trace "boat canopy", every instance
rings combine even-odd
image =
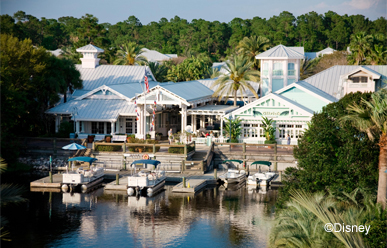
[[[223,163],[232,162],[236,162],[241,164],[242,163],[244,162],[241,160],[226,160],[224,161],[223,162]]]
[[[264,165],[271,166],[272,163],[268,161],[256,161],[251,164],[252,165],[259,164]]]
[[[86,162],[90,163],[90,166],[94,161],[98,160],[96,158],[86,157],[76,157],[68,159],[68,161],[75,161]]]
[[[157,160],[137,160],[132,163],[133,164],[151,164],[155,166],[156,168],[158,164],[159,165],[161,162]]]

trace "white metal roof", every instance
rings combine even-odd
[[[321,90],[338,99],[340,95],[342,84],[341,76],[342,77],[358,68],[360,69],[363,68],[367,70],[371,70],[380,74],[385,77],[387,77],[387,65],[372,66],[368,65],[367,66],[349,65],[336,65],[325,70],[308,78],[303,80],[309,84]]]
[[[283,45],[278,45],[260,54],[255,57],[257,59],[272,59],[277,58],[296,59],[303,59],[304,57],[304,48],[302,47],[287,47]]]
[[[298,82],[293,83],[275,92],[276,94],[280,94],[285,91],[292,88],[293,87],[299,88],[306,91],[328,103],[335,102],[338,100],[336,98],[321,90],[311,85],[306,82],[302,81],[298,81]]]
[[[104,50],[93,45],[91,44],[89,44],[87,45],[76,49],[77,52],[96,52],[100,53],[104,52]]]
[[[76,120],[83,121],[116,121],[119,115],[126,115],[130,116],[135,114],[134,104],[128,102],[124,100],[118,100],[86,99],[83,100],[74,100],[57,106],[53,108],[46,111],[46,113],[53,114],[72,114],[74,106],[77,108],[78,115],[76,115]]]
[[[108,86],[114,84],[124,84],[134,82],[141,82],[144,80],[145,70],[147,68],[148,81],[156,81],[153,76],[150,70],[147,66],[140,66],[118,65],[100,65],[95,68],[90,69],[82,68],[82,64],[77,64],[76,68],[79,72],[80,70],[81,78],[83,81],[83,90],[92,90],[103,85],[107,85]]]
[[[204,106],[201,106],[196,108],[188,109],[187,112],[188,114],[195,115],[219,115],[221,116],[233,111],[238,108],[239,108],[239,106],[225,105],[208,105]]]
[[[57,57],[61,55],[63,52],[62,50],[58,48],[59,49],[53,50],[47,50],[47,52],[49,52],[53,55]]]
[[[146,48],[144,48],[142,49],[143,53],[140,55],[146,57],[148,61],[162,61],[171,59],[173,57],[166,55],[154,50],[150,50]],[[176,56],[177,58],[177,55]]]

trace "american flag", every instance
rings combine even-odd
[[[146,70],[145,72],[145,78],[144,82],[146,87],[147,93],[149,93],[149,86],[148,79],[146,75]]]

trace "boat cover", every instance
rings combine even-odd
[[[156,168],[157,166],[158,165],[162,162],[155,160],[137,160],[132,163],[133,164],[151,164],[155,166]]]
[[[76,157],[68,159],[68,161],[77,161],[86,162],[90,163],[90,166],[94,161],[98,160],[96,158],[88,157]]]
[[[272,163],[268,161],[256,161],[251,164],[252,165],[259,164],[264,165],[271,166]]]

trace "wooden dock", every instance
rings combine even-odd
[[[183,182],[180,183],[173,187],[172,192],[189,193],[195,193],[197,192],[206,186],[207,184],[206,180],[202,179],[190,179],[186,180],[186,185],[185,189],[183,186]]]
[[[62,184],[62,180],[63,178],[62,174],[54,174],[52,175],[53,179],[53,181],[54,182],[50,183],[50,177],[48,176],[37,180],[30,183],[30,187],[43,188],[60,188]]]
[[[116,180],[113,181],[105,185],[105,190],[110,190],[125,191],[126,193],[128,186],[128,177],[126,176],[119,178],[119,184],[117,184]]]

